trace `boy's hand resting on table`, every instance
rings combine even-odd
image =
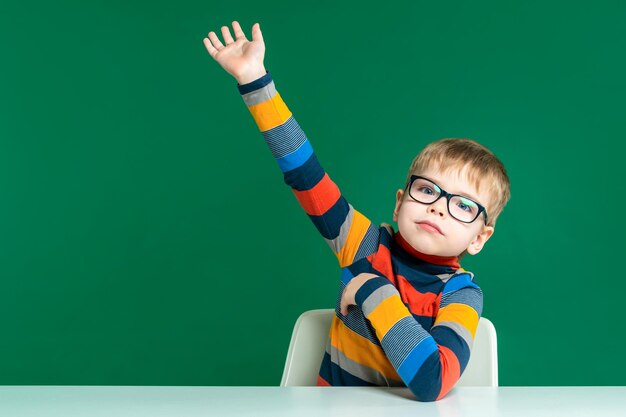
[[[266,75],[266,70],[263,63],[265,51],[265,46],[259,23],[255,23],[252,27],[252,41],[248,41],[239,24],[236,20],[232,24],[235,36],[234,41],[227,26],[222,26],[221,30],[226,46],[222,44],[216,34],[212,31],[208,33],[208,38],[203,39],[204,44],[209,54],[230,74],[235,78],[240,85],[245,84]]]
[[[346,316],[348,313],[348,306],[352,305],[356,305],[355,296],[357,292],[366,281],[373,278],[379,277],[379,275],[368,273],[361,273],[354,277],[353,277],[344,289],[341,299],[340,306],[340,311],[343,316]]]

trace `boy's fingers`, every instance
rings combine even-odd
[[[222,32],[223,37],[226,44],[226,45],[230,44],[234,42],[229,30],[230,29],[226,26],[222,26],[221,30]]]
[[[217,50],[213,47],[209,39],[208,38],[204,38],[203,41],[206,48],[209,54],[213,57],[217,54]]]
[[[221,42],[217,36],[214,32],[209,32],[208,37],[210,40],[214,48],[218,50],[218,51],[225,46],[221,43]]]
[[[263,37],[260,29],[260,25],[259,23],[255,23],[252,28],[252,37],[253,41],[258,41],[263,42]]]
[[[247,39],[241,27],[237,21],[233,21],[232,23],[233,29],[235,35],[235,39],[237,40],[241,38],[245,40],[247,40]]]

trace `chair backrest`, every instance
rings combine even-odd
[[[321,309],[307,311],[300,315],[295,324],[288,351],[280,386],[315,386],[329,333],[330,326],[335,313],[334,309]],[[497,339],[494,325],[488,319],[481,317],[479,322],[469,363],[456,386],[498,386]]]
[[[335,311],[332,309],[319,309],[306,311],[300,315],[295,324],[289,346],[284,369],[280,386],[315,386],[329,334],[330,327]]]
[[[481,386],[498,387],[498,368],[497,337],[495,327],[491,321],[484,317],[480,317],[474,340],[469,362],[459,380],[455,386]]]

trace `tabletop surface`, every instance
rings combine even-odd
[[[483,417],[496,416],[596,416],[601,417],[626,416],[626,387],[619,386],[593,387],[456,387],[442,400],[427,403],[414,400],[411,393],[405,388],[361,387],[240,387],[106,386],[0,386],[0,416],[22,417],[53,416],[73,417],[102,416],[128,417],[133,416],[162,417],[166,416],[187,417],[212,416],[357,416],[361,417],[444,416],[456,417],[477,416]]]

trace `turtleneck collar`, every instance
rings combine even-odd
[[[425,262],[437,265],[446,266],[456,269],[460,268],[458,256],[452,256],[448,257],[425,254],[414,249],[401,235],[398,230],[394,235],[394,239],[397,244],[406,252],[413,257],[417,258]]]

